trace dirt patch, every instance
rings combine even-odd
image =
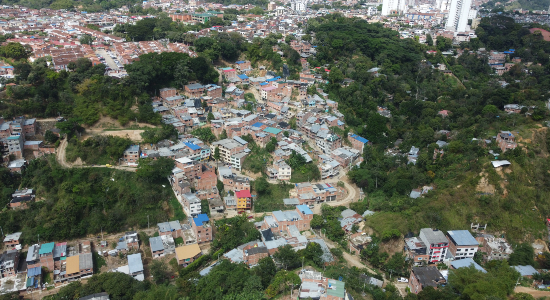
[[[124,130],[109,130],[105,131],[103,130],[99,130],[95,129],[97,130],[86,130],[86,133],[82,135],[82,140],[84,140],[93,136],[100,135],[121,137],[122,138],[127,138],[133,141],[140,142],[142,141],[141,133],[145,132],[143,131],[145,130],[130,130],[132,129]]]
[[[103,116],[94,124],[91,126],[84,125],[83,127],[85,127],[87,131],[88,130],[105,129],[129,129],[137,127],[153,127],[151,128],[157,127],[157,126],[146,123],[141,123],[133,121],[131,121],[127,124],[125,126],[121,126],[119,122],[117,120],[107,116]]]
[[[391,256],[396,253],[402,253],[403,248],[404,250],[405,243],[403,238],[399,238],[397,239],[393,239],[387,242],[384,242],[380,243],[380,252],[386,252]]]
[[[489,182],[487,176],[488,176],[485,172],[481,172],[479,175],[481,176],[481,178],[479,182],[477,188],[476,186],[476,191],[477,191],[484,194],[489,194],[493,195],[495,192],[495,187],[491,184]]]
[[[543,297],[550,297],[550,291],[547,291],[537,290],[533,288],[525,287],[517,287],[514,289],[515,293],[525,293],[529,294],[535,298],[536,299]]]

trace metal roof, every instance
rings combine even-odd
[[[328,283],[327,294],[328,295],[336,297],[339,297],[343,299],[345,296],[345,283],[341,281],[339,281],[332,279],[328,279]]]
[[[164,249],[161,237],[159,236],[157,237],[153,237],[149,239],[151,251],[160,251],[164,250]]]
[[[50,243],[42,244],[40,248],[39,253],[40,255],[45,254],[52,253],[55,245],[55,243],[53,242]]]
[[[448,231],[449,236],[454,242],[457,246],[465,246],[480,245],[477,241],[468,230],[454,230],[452,231]]]
[[[85,253],[79,255],[79,266],[80,270],[87,269],[92,269],[93,267],[92,257],[92,253]]]
[[[208,216],[205,214],[200,214],[195,218],[193,218],[193,220],[196,226],[202,226],[204,222],[208,222],[209,220]]]
[[[128,255],[128,262],[129,270],[130,274],[141,272],[144,270],[140,252],[136,254]]]
[[[456,260],[452,262],[451,263],[452,267],[456,269],[473,266],[478,270],[484,273],[486,273],[488,272],[470,258],[466,258],[464,259]]]

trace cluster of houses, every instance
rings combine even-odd
[[[484,233],[476,233],[475,238],[469,230],[449,230],[446,234],[439,230],[430,228],[423,228],[417,237],[409,236],[405,237],[405,251],[408,259],[412,261],[412,269],[408,284],[411,292],[417,294],[425,288],[429,286],[436,288],[440,285],[445,284],[448,279],[448,270],[440,270],[436,265],[443,263],[447,264],[451,270],[472,266],[482,272],[487,273],[479,264],[474,261],[474,257],[477,253],[481,253],[480,259],[486,262],[493,260],[501,260],[508,259],[513,252],[513,248],[504,238]],[[513,266],[522,276],[530,277],[538,272],[531,266]],[[472,224],[472,230],[477,231],[480,229],[484,230],[486,226],[481,226]]]
[[[20,173],[25,167],[27,163],[24,156],[24,150],[27,150],[34,155],[35,158],[49,153],[55,153],[55,148],[47,145],[42,141],[27,140],[35,135],[37,131],[37,124],[36,119],[32,118],[28,119],[24,116],[19,116],[10,120],[0,117],[0,153],[2,156],[2,162],[6,164],[11,171]]]
[[[73,281],[92,276],[94,269],[92,257],[92,245],[90,241],[85,241],[74,243],[61,242],[57,243],[52,242],[39,244],[33,244],[28,247],[26,258],[22,259],[20,257],[21,243],[21,232],[18,232],[6,235],[3,241],[8,250],[3,252],[0,256],[0,279],[2,282],[2,293],[17,291],[31,291],[45,288],[44,276],[44,272],[50,273],[52,282],[56,286],[62,285]],[[11,284],[6,285],[7,281],[11,281]]]

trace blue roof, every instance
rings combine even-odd
[[[244,80],[245,79],[249,79],[249,77],[245,74],[241,74],[243,75],[238,75],[239,78]]]
[[[478,270],[484,273],[486,273],[488,272],[484,269],[473,260],[470,258],[466,258],[464,259],[456,260],[452,262],[451,263],[452,267],[456,269],[462,268],[465,267],[469,267],[472,265]]]
[[[359,141],[360,142],[365,144],[369,142],[370,141],[362,137],[355,134],[352,134],[351,137]]]
[[[27,270],[27,275],[28,277],[32,277],[36,276],[41,275],[41,267],[33,267],[35,268],[31,268]]]
[[[256,123],[251,126],[254,127],[260,127],[264,125],[263,123],[259,122]]]
[[[308,206],[304,204],[305,205],[298,205],[296,206],[298,210],[302,212],[303,214],[308,215],[312,215],[313,213]]]
[[[275,134],[275,135],[280,133],[282,130],[276,128],[270,127],[268,127],[263,130],[263,131],[269,133]]]
[[[208,216],[205,214],[200,214],[195,218],[193,218],[194,221],[196,226],[202,226],[204,222],[208,222],[209,220]]]
[[[44,254],[52,253],[55,245],[54,242],[50,242],[52,243],[42,244],[39,251],[40,256],[41,255]]]
[[[265,80],[268,82],[276,81],[282,78],[279,76],[277,76],[277,77]]]
[[[235,62],[237,64],[241,64],[246,62],[244,61],[239,61]]]
[[[267,82],[264,82],[260,83],[260,86],[264,86],[268,84]]]
[[[183,143],[192,150],[196,150],[201,149],[201,147],[191,143],[189,143],[185,142],[187,143]]]
[[[471,234],[468,230],[455,230],[451,231],[448,231],[448,234],[455,243],[457,246],[461,246],[480,245],[477,241]]]

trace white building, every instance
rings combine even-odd
[[[193,217],[198,215],[201,214],[201,200],[193,193],[187,193],[182,195],[183,203],[183,207],[188,215],[193,216]]]
[[[429,263],[434,263],[443,262],[447,254],[449,246],[449,242],[443,233],[443,232],[429,228],[424,228],[420,230],[419,239],[425,244],[427,249],[427,253],[425,253],[429,255]]]
[[[451,0],[451,4],[446,25],[446,30],[457,32],[463,32],[467,31],[468,19],[470,12],[472,0]]]
[[[454,230],[452,231],[448,231],[448,239],[450,243],[450,251],[454,258],[456,260],[468,258],[473,258],[479,247],[479,243],[472,235],[468,230]]]
[[[385,16],[393,14],[400,13],[404,12],[406,8],[406,0],[383,0],[382,5],[382,10],[381,15]]]
[[[306,9],[306,3],[304,2],[298,1],[294,1],[292,2],[291,3],[291,9],[295,11],[305,11]]]

